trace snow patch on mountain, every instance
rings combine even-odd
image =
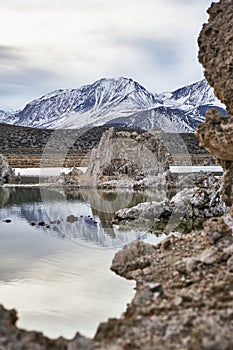
[[[9,118],[9,121],[12,121],[16,113],[16,111],[8,110],[0,110],[0,123],[6,123],[6,122]]]
[[[46,128],[79,128],[87,126],[101,125],[118,116],[128,116],[140,110],[149,108],[162,103],[157,96],[148,92],[144,87],[130,79],[122,78],[116,79],[102,79],[90,85],[85,85],[78,89],[59,90],[55,91],[29,103],[25,108],[16,115],[17,119],[14,124],[19,125]]]
[[[205,79],[202,80],[187,86],[178,89],[172,92],[164,93],[158,96],[163,100],[165,106],[170,107],[177,107],[183,110],[188,110],[196,108],[202,105],[206,105],[219,107],[224,109],[225,107],[215,96],[213,90]]]
[[[104,78],[89,85],[85,85],[77,89],[56,90],[46,95],[27,104],[23,110],[9,114],[4,111],[0,111],[0,122],[24,126],[43,128],[80,128],[88,126],[96,126],[106,124],[120,124],[147,129],[160,128],[165,131],[188,132],[194,131],[199,123],[204,120],[205,111],[210,107],[217,107],[224,113],[225,106],[220,103],[214,95],[213,91],[205,79],[198,82],[181,88],[171,92],[160,94],[151,93],[138,83],[129,78],[116,78],[108,79]]]
[[[134,128],[138,128],[146,130],[159,129],[163,130],[165,132],[193,132],[198,124],[195,120],[191,121],[189,116],[182,111],[178,109],[173,108],[169,108],[165,106],[162,106],[148,110],[139,112],[133,115],[126,118],[117,118],[113,120],[108,123],[110,125],[118,125],[130,127]]]
[[[150,110],[139,112],[131,116],[124,118],[117,118],[112,120],[109,124],[121,125],[123,126],[143,128],[143,129],[148,130],[155,128],[159,128],[166,132],[194,132],[199,124],[205,120],[205,116],[206,110],[212,107],[216,108],[224,115],[226,114],[225,107],[215,96],[213,90],[209,85],[205,79],[203,80],[176,90],[172,92],[163,93],[158,95],[158,98],[163,101],[162,106],[158,106]]]

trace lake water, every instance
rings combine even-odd
[[[0,187],[0,303],[9,308],[16,308],[19,314],[18,326],[25,329],[43,331],[45,335],[55,338],[61,335],[71,339],[77,331],[91,338],[95,333],[98,324],[105,321],[110,317],[119,317],[125,309],[127,303],[132,299],[135,283],[119,277],[110,271],[111,261],[116,252],[125,244],[136,239],[140,239],[155,243],[162,239],[151,235],[144,231],[132,231],[120,232],[118,227],[110,224],[116,210],[148,200],[161,200],[162,193],[147,191],[142,192],[124,191],[117,192],[69,189],[65,193],[60,189],[54,189],[30,187]]]

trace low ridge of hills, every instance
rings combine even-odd
[[[106,125],[94,127],[78,129],[62,129],[56,130],[24,127],[5,124],[0,124],[0,153],[7,157],[9,162],[12,167],[40,167],[43,154],[47,153],[47,163],[42,166],[59,166],[59,159],[61,152],[65,151],[67,154],[64,162],[64,166],[86,166],[89,160],[90,153],[93,148],[97,146],[102,135],[110,127]],[[170,143],[174,149],[174,152],[182,154],[183,150],[179,142],[182,138],[182,143],[186,148],[183,152],[189,152],[193,165],[198,164],[213,164],[214,160],[203,148],[199,147],[197,138],[194,133],[164,133],[163,137],[166,143]],[[119,131],[136,131],[140,133],[146,132],[142,130],[134,128],[135,129],[119,126],[114,126],[115,133]]]

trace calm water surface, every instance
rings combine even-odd
[[[77,331],[87,336],[93,336],[99,323],[105,321],[110,317],[119,317],[125,309],[126,305],[132,298],[134,283],[119,277],[110,271],[111,261],[115,253],[125,244],[136,239],[148,240],[153,239],[155,243],[157,239],[142,231],[137,232],[133,231],[120,232],[117,226],[110,224],[115,211],[123,207],[131,206],[143,201],[161,199],[162,194],[154,193],[149,191],[143,192],[122,191],[114,192],[100,192],[92,190],[85,190],[81,192],[75,189],[70,189],[65,193],[60,189],[49,189],[13,187],[0,188],[0,301],[6,308],[16,308],[19,313],[19,326],[26,329],[42,331],[47,335],[54,338],[62,335],[71,339]],[[8,224],[7,219],[11,220]]]

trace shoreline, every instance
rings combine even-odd
[[[119,319],[111,319],[100,324],[93,339],[88,339],[78,333],[73,340],[67,340],[62,337],[55,339],[50,339],[41,333],[18,329],[16,325],[17,315],[15,310],[9,311],[0,306],[0,335],[4,333],[9,343],[18,346],[19,339],[25,348],[32,349],[34,343],[42,349],[56,348],[57,350],[68,349],[90,350],[151,349],[153,344],[153,349],[179,350],[184,349],[230,349],[233,345],[232,337],[233,301],[232,285],[233,281],[233,263],[232,259],[233,247],[232,229],[224,222],[228,219],[221,217],[216,219],[211,219],[205,223],[204,230],[197,233],[193,232],[179,237],[170,235],[157,245],[153,245],[139,241],[134,241],[126,246],[116,254],[112,262],[111,270],[118,275],[127,279],[136,281],[136,289],[134,297],[123,314]]]

